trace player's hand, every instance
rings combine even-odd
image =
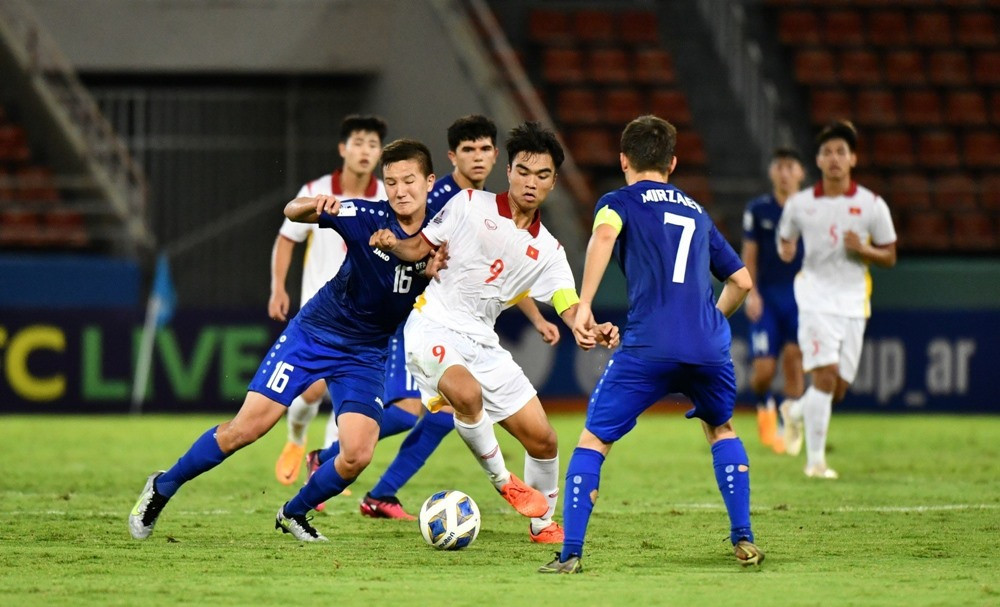
[[[763,310],[763,301],[757,289],[752,289],[748,295],[745,304],[745,313],[748,319],[752,322],[756,322],[761,318]]]
[[[268,314],[271,319],[279,321],[287,321],[287,315],[290,305],[290,299],[288,293],[283,289],[272,291],[268,304]]]
[[[561,336],[558,326],[542,318],[534,325],[544,343],[554,346],[558,344]]]
[[[846,230],[843,235],[845,249],[851,252],[860,253],[863,251],[865,244],[857,233],[851,230]]]
[[[620,342],[620,336],[618,327],[610,322],[605,322],[594,326],[595,336],[596,340],[607,348],[612,349],[618,346]]]
[[[434,251],[428,260],[426,268],[424,273],[426,277],[440,282],[440,271],[448,267],[447,262],[449,258],[448,245],[446,241]]]
[[[326,213],[333,216],[338,215],[341,205],[339,200],[332,196],[326,195],[318,195],[314,197],[315,205],[315,209],[317,216]]]
[[[597,341],[594,330],[595,323],[592,310],[588,303],[580,302],[577,305],[573,327],[572,328],[574,337],[578,346],[584,350],[590,350],[595,346]]]
[[[394,234],[388,229],[381,229],[372,234],[369,244],[383,251],[392,252],[396,246],[398,242]]]

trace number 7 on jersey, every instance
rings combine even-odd
[[[672,282],[677,283],[683,283],[686,275],[686,266],[693,235],[696,228],[696,224],[693,218],[666,212],[664,214],[664,224],[676,225],[682,228],[681,238],[678,244],[678,249],[675,259]]]

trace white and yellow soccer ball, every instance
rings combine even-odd
[[[458,490],[445,490],[433,494],[425,501],[420,510],[418,520],[422,536],[427,543],[440,550],[455,550],[467,547],[477,538],[481,525],[481,518],[479,508],[472,498]]]

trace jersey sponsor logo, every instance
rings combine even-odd
[[[340,217],[355,217],[357,214],[357,208],[353,202],[342,202],[338,215]]]
[[[480,456],[482,460],[487,460],[491,459],[497,455],[499,451],[499,446],[498,444],[495,448],[488,453],[481,456]]]
[[[650,189],[642,193],[641,197],[642,203],[657,202],[669,202],[678,204],[682,204],[701,213],[703,212],[702,208],[695,201],[675,190],[655,189]]]
[[[497,229],[497,224],[491,220],[487,218],[483,221],[488,229],[492,231]]]
[[[849,207],[849,214],[852,215],[861,215],[863,210],[859,207]]]
[[[377,248],[372,247],[372,253],[385,261],[390,261],[390,256],[386,253]]]
[[[530,258],[534,260],[538,260],[539,251],[529,244],[526,251],[526,255]]]
[[[434,217],[430,222],[438,225],[442,224],[445,218],[447,208],[447,204],[444,209],[443,207]]]
[[[384,407],[384,404],[381,398],[377,396],[375,398],[376,405],[377,404],[382,407]]]

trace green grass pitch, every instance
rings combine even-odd
[[[0,486],[0,603],[11,605],[533,605],[998,605],[1000,598],[995,549],[1000,532],[1000,423],[996,417],[833,415],[830,463],[842,474],[839,481],[808,480],[802,473],[803,460],[768,453],[757,444],[753,418],[743,413],[735,419],[751,454],[753,526],[767,558],[761,569],[741,569],[728,545],[728,522],[714,480],[709,452],[698,424],[672,413],[649,415],[613,450],[604,468],[600,499],[591,522],[582,576],[541,576],[534,569],[550,559],[554,548],[529,544],[526,522],[500,499],[460,440],[453,434],[399,497],[411,513],[435,490],[453,488],[470,493],[482,509],[483,527],[477,542],[462,552],[437,552],[424,544],[415,524],[363,518],[356,503],[394,456],[400,438],[385,440],[377,449],[374,463],[354,485],[354,496],[336,498],[313,523],[332,540],[324,545],[304,545],[272,529],[275,510],[297,490],[277,484],[272,467],[285,438],[284,423],[213,471],[186,485],[166,508],[152,537],[142,543],[129,538],[125,519],[149,472],[170,466],[202,431],[221,418],[204,416],[84,417],[0,416],[2,463]],[[582,425],[581,414],[557,414],[552,419],[560,435],[563,471]],[[498,428],[510,468],[520,473],[524,452]],[[324,426],[316,422],[311,436],[318,441]]]

